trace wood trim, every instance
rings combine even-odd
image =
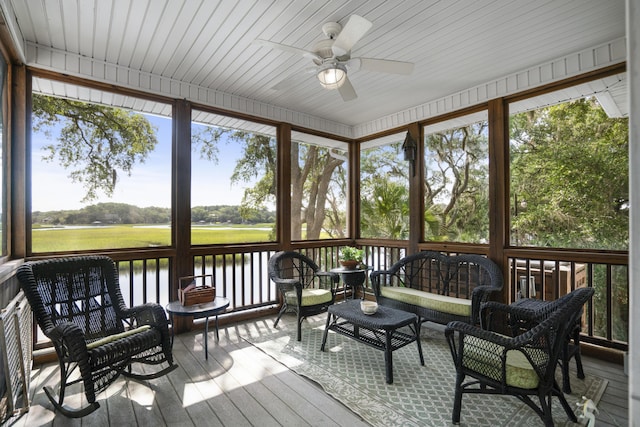
[[[407,132],[409,127],[413,124],[405,125],[389,129],[379,132],[367,135],[367,136],[354,139],[353,141],[356,141],[361,143],[373,140],[395,134]],[[417,121],[413,123],[418,123]]]
[[[361,142],[356,142],[349,145],[349,157],[348,173],[349,177],[348,184],[348,222],[347,226],[348,232],[348,237],[354,241],[361,236],[361,227],[360,218],[361,206],[360,199],[361,195],[360,191],[361,165]]]
[[[488,110],[489,106],[489,102],[484,102],[479,104],[462,109],[450,112],[437,116],[426,119],[419,122],[422,127],[426,127],[430,125],[439,123],[448,120],[476,113],[483,111]]]
[[[408,128],[407,132],[416,142],[416,147],[415,160],[409,164],[409,242],[408,253],[411,254],[419,251],[418,246],[424,239],[424,160],[425,152],[424,148],[423,127],[416,123],[412,123]]]
[[[489,256],[489,249],[488,245],[484,244],[459,243],[453,242],[424,242],[420,245],[419,250],[432,250],[444,252],[457,253],[479,254],[482,255]]]
[[[288,124],[280,124],[278,130],[276,180],[276,205],[277,207],[276,218],[277,240],[280,244],[280,250],[289,250],[291,247],[291,181],[291,170],[292,166],[291,151],[291,126]]]
[[[503,251],[507,244],[509,236],[509,213],[508,209],[509,189],[509,151],[508,112],[506,104],[502,99],[490,101],[488,106],[489,124],[489,233],[489,256],[500,268],[504,273],[508,270],[504,267],[508,264]],[[510,299],[508,287],[502,293],[502,302],[508,303]]]
[[[193,275],[193,261],[191,256],[186,256],[189,252],[191,245],[191,202],[190,191],[181,191],[190,188],[191,182],[191,106],[189,102],[181,100],[175,102],[173,109],[173,138],[172,145],[173,149],[172,164],[172,245],[178,254],[173,270],[172,284],[170,292],[172,301],[177,298],[178,277]]]
[[[3,14],[0,12],[0,52],[5,58],[9,64],[18,65],[23,65],[20,56],[19,52],[14,42],[10,31],[7,23]]]
[[[170,273],[170,301],[178,300],[179,277],[193,275],[194,268],[193,258],[190,254],[191,240],[191,192],[181,190],[190,189],[191,181],[191,104],[185,100],[176,100],[173,105],[172,136],[172,188],[171,192],[172,206],[172,245],[175,249],[176,255]],[[174,316],[173,325],[177,333],[192,329],[193,324],[193,318],[189,317]]]
[[[543,259],[553,261],[571,261],[591,263],[599,263],[617,265],[627,265],[629,260],[629,254],[624,251],[606,251],[594,249],[590,250],[558,249],[538,248],[508,248],[504,250],[505,257],[510,258],[514,258]]]
[[[510,103],[556,91],[569,87],[574,86],[605,77],[626,72],[626,62],[615,64],[589,72],[548,84],[535,88],[504,97],[505,102]]]
[[[29,229],[31,222],[31,136],[31,81],[27,68],[18,65],[12,66],[8,65],[11,69],[9,85],[10,107],[7,147],[9,151],[4,158],[9,160],[8,167],[10,179],[7,196],[7,233],[7,253],[12,258],[22,258],[28,255],[27,248],[31,248],[31,234]]]
[[[606,361],[612,362],[623,366],[624,360],[624,352],[619,350],[604,347],[584,342],[581,342],[581,352],[583,355]]]
[[[293,124],[289,124],[291,128],[291,131],[294,131],[325,138],[349,143],[354,143],[355,141],[353,139],[325,132],[299,126]]]
[[[233,118],[241,120],[245,120],[266,125],[277,127],[281,122],[267,119],[240,112],[228,110],[222,109],[224,108],[203,104],[191,103],[192,109]]]
[[[95,89],[128,96],[169,104],[173,104],[177,99],[155,94],[134,89],[131,89],[116,85],[60,73],[32,67],[27,67],[34,78],[43,78]]]

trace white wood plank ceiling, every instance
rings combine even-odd
[[[482,0],[408,0],[402,1],[366,0],[333,1],[293,0],[0,0],[0,7],[28,65],[82,76],[237,110],[351,136],[359,136],[440,113],[509,92],[625,60],[625,0]],[[257,38],[310,50],[318,40],[326,38],[321,29],[324,22],[335,21],[344,25],[351,14],[363,16],[374,24],[352,50],[352,56],[414,62],[413,74],[406,76],[351,70],[348,75],[359,97],[344,103],[337,91],[323,90],[314,74],[304,71],[314,64],[308,58],[289,52],[275,50],[252,43]],[[277,91],[271,88],[283,78],[293,75],[288,89]]]

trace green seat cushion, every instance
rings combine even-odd
[[[460,316],[470,317],[472,312],[471,304],[471,300],[430,293],[410,288],[390,286],[383,286],[381,289],[381,295],[387,298],[437,311]]]
[[[463,365],[472,370],[483,374],[501,383],[502,369],[501,355],[504,351],[504,347],[492,343],[488,344],[486,348],[478,347],[478,338],[465,336],[465,344],[463,352]],[[522,351],[516,350],[509,350],[506,354],[506,383],[508,386],[517,387],[525,389],[534,389],[538,387],[539,381],[539,377],[534,369]],[[474,344],[467,345],[467,339]]]
[[[100,339],[87,344],[87,349],[90,350],[106,344],[128,336],[145,331],[150,329],[152,327],[149,325],[144,325],[137,328],[128,330],[124,332],[116,334],[110,335],[106,337]]]
[[[302,299],[301,306],[308,306],[321,304],[329,302],[332,300],[332,294],[330,290],[324,289],[306,288],[302,290]],[[292,305],[297,305],[297,297],[295,291],[289,291],[285,293],[286,303]]]

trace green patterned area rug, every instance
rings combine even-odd
[[[324,326],[315,320],[303,324],[302,342],[295,341],[295,332],[275,330],[270,334],[248,339],[250,343],[298,374],[305,376],[321,385],[325,391],[339,400],[373,426],[452,426],[451,419],[455,373],[449,349],[444,338],[443,332],[423,327],[421,337],[425,366],[420,366],[416,344],[412,344],[393,352],[393,384],[385,384],[384,353],[333,332],[329,334],[325,353],[320,351]],[[463,395],[461,426],[539,426],[543,423],[532,410],[514,397]],[[573,394],[567,396],[567,401],[578,410],[577,402],[581,400],[581,396],[587,396],[597,403],[605,390],[607,381],[592,375],[588,371],[586,380],[579,380],[573,371],[571,381]],[[554,400],[552,407],[556,425],[571,425],[558,401]],[[561,380],[559,368],[557,374]]]

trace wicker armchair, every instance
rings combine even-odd
[[[457,373],[452,421],[459,424],[463,393],[477,393],[511,395],[518,398],[534,410],[544,422],[546,426],[554,426],[551,411],[552,396],[557,396],[567,415],[573,422],[577,421],[574,412],[567,402],[555,379],[556,366],[564,346],[567,333],[573,328],[584,304],[590,299],[594,292],[593,288],[580,288],[547,305],[545,309],[548,314],[545,319],[528,331],[515,337],[509,337],[492,331],[492,322],[485,322],[487,329],[456,321],[448,324],[445,331]],[[531,314],[530,310],[496,303],[488,303],[486,309],[493,311],[486,317],[492,319],[498,311],[507,316],[510,322],[514,319],[530,318]],[[538,398],[540,407],[533,401],[534,396]],[[465,382],[466,377],[472,378]]]
[[[584,379],[585,376],[581,358],[580,339],[582,328],[582,311],[577,318],[574,328],[569,328],[565,341],[559,362],[563,374],[562,389],[564,393],[569,394],[572,392],[570,383],[569,364],[572,358],[575,360],[578,379]],[[544,320],[550,315],[550,310],[547,306],[551,301],[546,301],[528,298],[524,298],[511,304],[528,310],[518,311],[519,316],[510,316],[509,321],[513,336],[526,331],[530,329]]]
[[[269,277],[275,284],[283,299],[283,305],[274,323],[274,327],[276,327],[283,313],[289,310],[295,311],[297,315],[297,340],[301,342],[301,328],[302,322],[306,317],[326,312],[329,306],[335,302],[336,290],[339,280],[339,275],[333,273],[320,271],[318,265],[305,255],[292,251],[283,251],[275,254],[269,259]]]
[[[58,358],[61,377],[61,384],[57,398],[51,388],[45,387],[45,392],[55,408],[68,417],[82,417],[97,409],[96,394],[105,389],[121,374],[137,379],[157,378],[177,368],[173,361],[166,314],[161,305],[150,303],[130,308],[126,307],[120,290],[117,270],[113,260],[104,256],[85,256],[46,260],[25,263],[17,270],[17,276],[29,302],[38,324],[45,335],[53,342]],[[81,381],[88,404],[78,410],[63,405],[66,388]],[[152,373],[138,374],[132,372],[131,364],[135,362],[152,365],[168,364],[163,368]]]

